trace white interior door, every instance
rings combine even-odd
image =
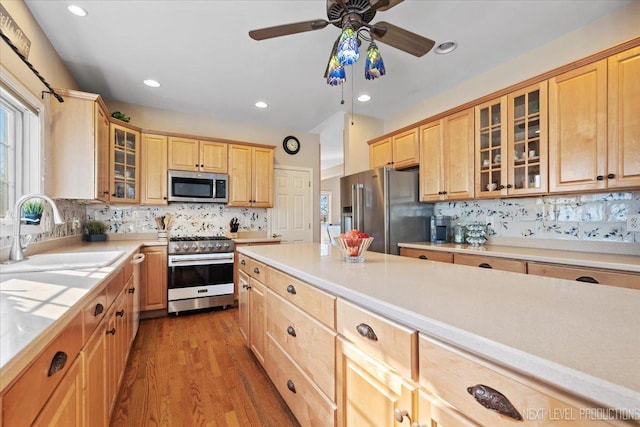
[[[274,205],[271,217],[271,230],[273,235],[279,235],[284,243],[313,242],[312,227],[311,170],[307,169],[280,167],[275,167],[274,172]]]

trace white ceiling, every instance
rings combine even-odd
[[[341,105],[342,87],[328,87],[323,77],[329,53],[340,30],[332,25],[320,30],[260,41],[249,39],[248,30],[326,17],[325,0],[253,1],[186,0],[138,1],[79,0],[74,2],[87,10],[89,15],[83,19],[71,15],[65,7],[72,1],[44,0],[25,0],[28,7],[83,90],[98,93],[107,99],[193,114],[206,115],[246,123],[306,132],[318,132],[327,122],[335,129],[336,112],[351,112],[351,99],[365,92],[373,98],[369,103],[354,102],[353,113],[384,119],[396,114],[468,79],[576,29],[626,4],[632,0],[500,0],[494,1],[406,0],[390,10],[378,12],[372,22],[386,21],[434,40],[438,44],[447,40],[457,40],[459,48],[450,55],[438,55],[432,52],[418,58],[378,42],[388,75],[369,82],[363,76],[363,58],[348,71],[348,81],[344,88],[345,104]],[[323,138],[322,156],[333,157],[324,147],[341,152],[341,140]],[[156,79],[163,85],[155,90],[143,85],[142,79]],[[262,111],[253,106],[257,100],[266,101],[270,107]]]

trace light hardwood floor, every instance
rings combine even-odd
[[[233,308],[180,316],[143,320],[132,350],[112,420],[111,426],[250,426],[299,427],[298,423],[250,351],[244,345],[238,329],[238,308]]]

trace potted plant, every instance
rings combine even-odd
[[[40,223],[41,217],[44,210],[44,204],[39,200],[33,199],[25,202],[22,206],[22,218],[24,218],[26,224],[36,225]]]
[[[104,222],[98,221],[89,221],[84,224],[85,234],[84,232],[85,241],[91,242],[102,241],[106,241],[106,231],[108,227]]]

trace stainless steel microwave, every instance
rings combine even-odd
[[[175,202],[219,203],[228,203],[228,174],[220,174],[199,172],[172,170],[168,170],[168,202]]]

